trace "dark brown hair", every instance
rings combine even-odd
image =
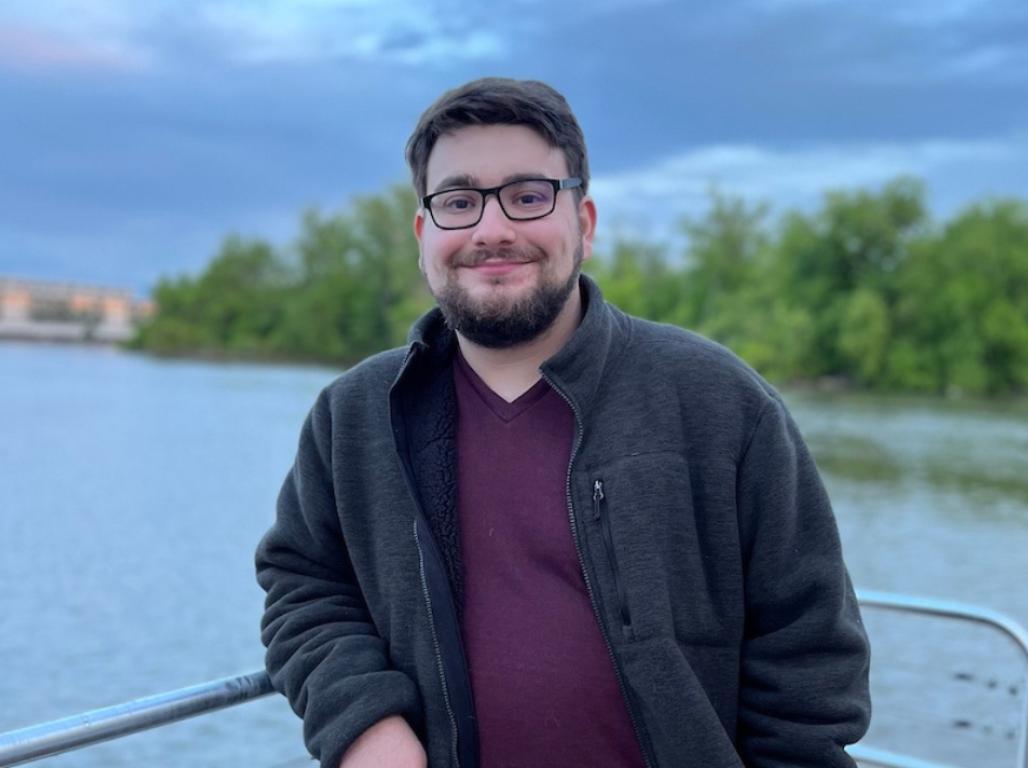
[[[552,146],[563,151],[570,176],[582,178],[582,186],[574,191],[583,196],[588,188],[589,176],[587,155],[583,133],[566,100],[561,94],[547,84],[532,80],[521,81],[503,78],[481,78],[446,92],[423,113],[406,146],[406,158],[412,173],[413,184],[419,198],[426,194],[427,165],[432,149],[440,136],[466,126],[503,124],[524,125],[534,130]]]

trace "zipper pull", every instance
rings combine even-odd
[[[601,516],[601,503],[605,497],[603,489],[603,484],[601,480],[595,480],[593,488],[593,520],[599,520]]]

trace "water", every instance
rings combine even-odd
[[[892,591],[967,603],[1000,611],[1028,627],[1028,407],[1024,404],[971,404],[897,398],[791,396],[788,400],[829,486],[851,575],[858,589]],[[873,649],[872,682],[874,713],[867,743],[952,765],[999,768],[1015,765],[1017,732],[1028,726],[1021,719],[1026,667],[1012,643],[990,631],[941,621],[899,617],[879,611],[864,611]]]
[[[330,369],[164,361],[96,348],[2,344],[0,348],[0,597],[0,731],[262,667],[258,629],[263,597],[253,578],[253,547],[272,521],[275,496],[293,457],[299,426],[318,391],[338,374]],[[1024,587],[1028,549],[1028,406],[951,404],[934,401],[795,394],[787,398],[821,466],[835,506],[850,571],[858,588],[906,592],[973,603],[999,610],[1028,625],[1028,591]],[[980,632],[868,613],[875,651],[875,744],[941,760],[996,768],[1012,764],[1012,686],[1019,683],[1019,667],[1011,648]],[[304,754],[299,721],[278,696],[223,712],[41,762],[46,766],[229,765],[278,766]]]
[[[0,345],[0,541],[4,542],[0,570],[0,660],[0,731],[262,667],[264,654],[257,635],[264,595],[254,580],[253,553],[257,541],[272,522],[275,497],[295,449],[299,427],[317,392],[337,374],[330,370],[162,361],[111,351],[75,347]],[[43,762],[66,766],[275,764],[303,752],[299,723],[279,696],[247,707]]]

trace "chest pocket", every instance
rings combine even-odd
[[[628,455],[577,470],[576,485],[577,510],[586,550],[599,588],[601,608],[614,640],[624,642],[663,637],[688,645],[717,646],[733,643],[741,631],[743,592],[735,501],[734,466],[695,467],[679,453],[659,452]]]

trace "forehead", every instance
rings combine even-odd
[[[458,177],[466,177],[479,186],[492,186],[500,184],[508,177],[524,174],[538,174],[545,177],[560,178],[567,176],[567,163],[562,151],[549,145],[545,139],[533,129],[522,125],[471,125],[442,135],[436,142],[429,157],[426,172],[426,189],[431,193],[441,182]]]

